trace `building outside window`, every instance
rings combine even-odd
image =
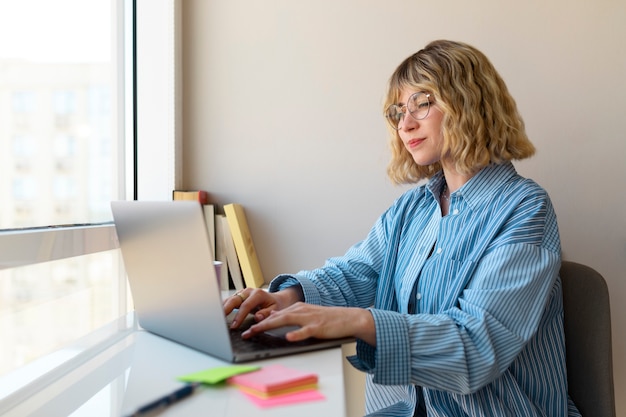
[[[109,201],[127,196],[124,175],[126,142],[134,138],[124,136],[128,110],[124,108],[127,100],[128,72],[132,63],[127,62],[132,41],[129,18],[133,2],[120,0],[0,0],[0,36],[7,41],[0,43],[0,216],[0,233],[25,234],[52,226],[95,225],[111,221]],[[112,250],[27,265],[0,265],[0,377],[45,355],[116,318],[128,309],[125,296],[126,284],[118,252]]]

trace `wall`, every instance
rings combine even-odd
[[[502,2],[493,0],[430,2],[391,0],[383,2],[356,0],[268,0],[260,1],[186,0],[183,5],[184,153],[184,186],[210,190],[218,203],[240,202],[246,209],[266,280],[279,273],[318,266],[326,257],[343,253],[351,244],[364,237],[374,220],[404,189],[391,186],[384,173],[388,157],[385,129],[380,106],[387,78],[400,61],[433,39],[444,38],[467,41],[485,52],[502,74],[516,98],[538,152],[535,158],[516,164],[520,172],[535,179],[549,191],[557,211],[562,237],[564,258],[592,265],[607,278],[612,301],[615,375],[618,415],[626,416],[626,350],[626,280],[626,195],[623,190],[626,177],[626,83],[622,80],[626,72],[626,3],[615,0]]]

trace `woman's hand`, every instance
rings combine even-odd
[[[272,309],[269,314],[241,335],[245,338],[249,338],[259,333],[283,326],[299,326],[299,329],[291,331],[286,334],[286,339],[293,342],[303,340],[312,337],[323,339],[350,337],[356,337],[373,346],[376,346],[376,334],[374,320],[369,310],[360,308],[319,306],[298,302],[283,309]]]
[[[238,309],[230,328],[237,328],[243,321],[249,313],[253,313],[256,321],[261,321],[268,317],[272,311],[283,309],[301,300],[302,294],[301,290],[299,286],[295,286],[274,293],[270,293],[265,290],[249,288],[239,291],[232,296],[224,300],[223,304],[225,315],[230,314],[234,309]]]

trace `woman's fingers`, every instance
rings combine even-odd
[[[277,292],[270,293],[262,289],[247,288],[238,292],[224,300],[223,304],[225,315],[230,314],[234,309],[238,309],[231,327],[236,328],[249,313],[253,313],[255,318],[258,322],[265,319],[274,311],[285,308],[301,300],[302,298],[302,292],[299,286],[293,286]]]
[[[275,307],[276,302],[273,295],[263,290],[248,288],[237,292],[233,295],[227,298],[223,303],[225,314],[230,314],[234,309],[238,309],[231,324],[231,328],[237,328],[249,313],[254,313],[261,309],[267,314]]]
[[[288,289],[275,293],[270,293],[261,289],[254,289],[248,288],[236,293],[224,301],[224,308],[226,315],[238,308],[231,324],[231,328],[237,328],[250,313],[254,314],[257,323],[241,335],[245,338],[250,338],[257,334],[273,329],[286,326],[297,326],[298,328],[287,333],[286,338],[290,341],[298,341],[313,337],[323,339],[350,337],[357,337],[375,346],[376,342],[376,336],[375,327],[372,315],[367,309],[357,308],[320,306],[299,302],[291,303],[297,300],[296,293]]]
[[[364,328],[360,328],[367,325],[367,316],[372,316],[366,309],[338,307],[324,307],[301,303],[297,303],[286,309],[273,311],[264,319],[242,334],[244,338],[249,338],[256,334],[280,327],[287,326],[300,326],[297,330],[290,331],[285,337],[290,341],[298,341],[313,337],[324,339],[347,337],[364,334]]]

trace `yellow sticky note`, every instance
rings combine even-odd
[[[240,374],[259,370],[261,366],[243,365],[232,365],[228,366],[216,367],[197,372],[192,373],[178,377],[178,380],[191,383],[195,382],[205,384],[217,384],[223,382],[230,377]]]

